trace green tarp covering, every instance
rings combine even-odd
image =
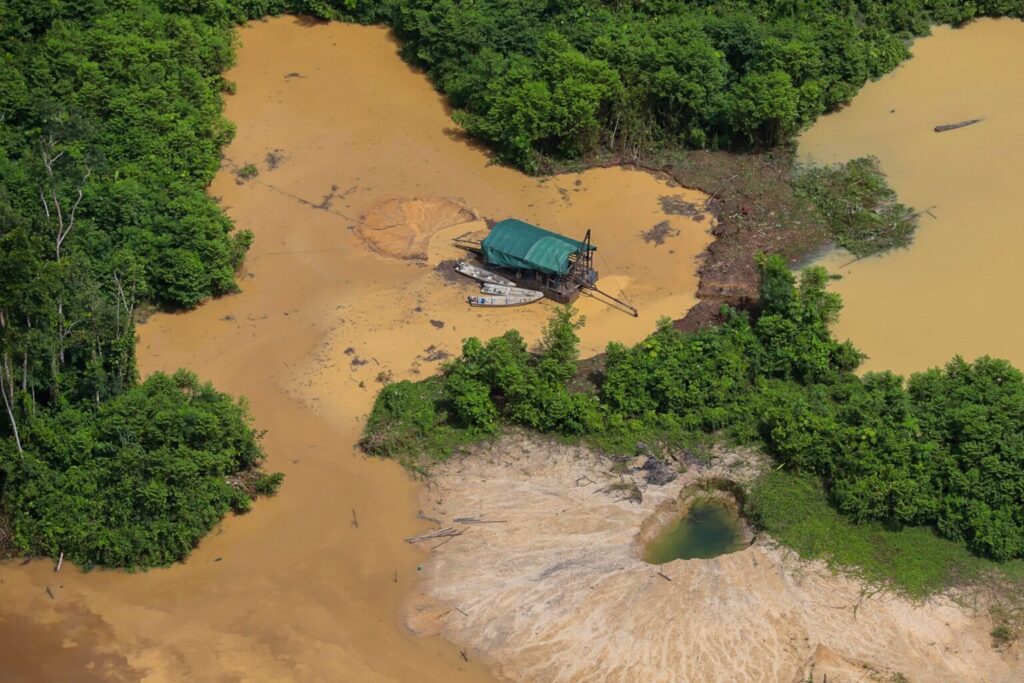
[[[569,271],[569,255],[589,249],[593,250],[597,248],[516,219],[507,219],[496,223],[482,243],[482,248],[487,264],[495,266],[518,269],[529,269],[555,275],[564,275]]]

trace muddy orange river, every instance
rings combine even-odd
[[[252,229],[256,238],[240,280],[242,291],[181,315],[156,315],[138,329],[141,372],[189,367],[225,390],[248,397],[257,424],[266,430],[267,467],[287,473],[279,495],[257,503],[249,515],[227,518],[182,565],[138,574],[65,568],[56,575],[51,562],[9,563],[0,569],[5,680],[109,678],[131,680],[461,681],[489,677],[472,651],[465,662],[457,649],[437,639],[411,637],[400,624],[400,603],[415,585],[420,552],[401,540],[429,527],[417,518],[417,484],[395,463],[362,457],[354,447],[381,380],[422,377],[437,371],[442,355],[458,353],[463,336],[493,336],[515,326],[533,340],[553,306],[551,302],[504,310],[472,309],[464,299],[478,288],[440,276],[435,265],[461,255],[449,238],[486,229],[484,220],[514,216],[578,237],[592,228],[603,289],[628,297],[641,311],[639,319],[585,297],[577,305],[589,321],[582,333],[584,352],[599,352],[610,338],[632,343],[648,335],[660,315],[679,317],[694,303],[696,258],[710,241],[704,196],[643,172],[607,168],[538,180],[489,163],[483,151],[463,140],[428,80],[401,62],[395,42],[384,29],[338,24],[319,24],[285,16],[243,28],[237,66],[227,75],[238,84],[225,112],[239,131],[210,190],[240,227]],[[697,218],[663,213],[662,198],[693,205]],[[234,171],[251,162],[260,170],[257,177],[241,183]],[[640,236],[663,221],[659,243]]]
[[[845,307],[836,330],[839,337],[849,337],[870,356],[866,369],[891,369],[903,374],[944,363],[957,353],[969,359],[985,354],[1005,358],[1024,368],[1024,227],[1021,210],[1021,191],[1024,174],[1024,21],[984,19],[959,30],[940,28],[913,46],[914,58],[886,77],[867,85],[847,108],[819,120],[799,141],[801,155],[820,162],[835,162],[867,154],[875,154],[902,202],[931,213],[923,216],[911,248],[850,264],[849,254],[833,254],[824,264],[843,277],[832,287],[844,297]],[[933,126],[983,117],[981,124],[936,134]]]

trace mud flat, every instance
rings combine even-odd
[[[0,564],[0,592],[7,621],[0,623],[5,650],[33,654],[46,642],[46,662],[14,661],[29,680],[84,680],[83,670],[99,678],[154,681],[460,681],[488,679],[486,668],[439,638],[412,638],[399,622],[400,604],[414,584],[423,554],[401,540],[429,526],[417,519],[419,486],[395,463],[363,458],[354,447],[381,381],[433,374],[446,353],[458,353],[462,337],[495,335],[516,326],[531,340],[552,310],[548,303],[507,311],[473,311],[464,302],[473,285],[444,278],[435,267],[458,255],[446,238],[486,227],[486,220],[515,216],[574,236],[592,228],[604,289],[623,292],[642,310],[639,320],[584,298],[579,307],[588,317],[583,352],[601,351],[608,340],[635,342],[650,333],[658,316],[680,317],[694,302],[697,257],[709,241],[704,195],[640,170],[606,169],[539,179],[489,164],[485,153],[463,141],[430,83],[400,60],[394,39],[383,29],[282,17],[241,28],[237,66],[226,75],[237,84],[237,94],[226,98],[226,114],[239,131],[210,190],[240,227],[253,230],[256,239],[240,278],[241,294],[212,301],[189,314],[157,314],[138,330],[142,373],[188,367],[223,390],[247,396],[256,422],[267,433],[268,468],[287,474],[281,492],[242,517],[229,517],[182,565],[138,574],[109,571],[80,572],[69,564],[56,576],[51,561]],[[690,216],[662,211],[664,198],[694,206]],[[659,244],[642,236],[665,221]],[[236,172],[251,163],[258,176],[245,180]]]
[[[823,264],[844,277],[831,287],[843,296],[845,306],[835,333],[850,338],[870,356],[865,369],[907,373],[944,363],[957,353],[971,359],[984,354],[1005,358],[1024,367],[1024,310],[1019,293],[1024,290],[1024,270],[1019,266],[1024,247],[1019,188],[1024,175],[1024,66],[1024,21],[987,19],[974,22],[961,29],[935,28],[934,35],[914,42],[912,59],[889,75],[864,87],[847,108],[822,118],[799,140],[800,155],[817,162],[836,162],[868,154],[876,155],[900,201],[932,213],[924,216],[909,249],[855,262],[847,253],[832,254]],[[938,134],[933,131],[934,125],[981,117],[977,125]]]
[[[744,549],[707,560],[677,560],[656,566],[643,562],[640,542],[648,522],[686,489],[709,478],[743,483],[755,475],[764,464],[753,454],[719,451],[711,465],[692,464],[676,480],[660,486],[648,483],[648,470],[634,468],[621,475],[610,473],[611,462],[583,449],[516,435],[440,467],[420,496],[424,516],[463,530],[462,535],[436,541],[423,570],[422,593],[411,598],[405,608],[408,627],[423,634],[441,634],[477,656],[485,656],[499,675],[510,680],[577,681],[822,681],[964,681],[1006,682],[1019,680],[1024,658],[1020,646],[1006,652],[993,651],[985,610],[970,611],[945,595],[917,603],[832,573],[820,563],[804,563],[763,537]],[[640,504],[628,499],[620,482],[633,482],[644,492]],[[459,525],[453,519],[467,517],[496,522]]]

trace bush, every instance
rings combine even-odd
[[[190,373],[180,371],[172,376],[156,373],[141,384],[92,410],[72,407],[38,416],[25,430],[25,452],[8,448],[0,460],[5,481],[4,502],[18,548],[23,552],[64,556],[84,566],[147,567],[166,565],[183,559],[228,510],[243,512],[250,508],[251,497],[231,479],[255,469],[264,458],[259,442],[260,434],[251,427],[246,406],[200,382]],[[258,477],[254,493],[272,493],[281,482],[282,474]]]
[[[806,559],[823,559],[834,565],[854,571],[869,581],[882,583],[907,593],[913,597],[920,597],[962,582],[984,578],[1007,579],[1019,585],[1024,564],[1021,560],[1000,564],[973,556],[962,544],[941,537],[930,527],[908,527],[892,529],[876,522],[856,524],[837,512],[830,502],[820,479],[810,474],[799,475],[781,471],[767,473],[754,483],[747,495],[745,512],[754,523]]]

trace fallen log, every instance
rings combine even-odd
[[[464,524],[477,524],[500,523],[507,523],[508,520],[486,520],[479,517],[455,517],[452,522]]]
[[[967,120],[949,124],[938,125],[934,127],[934,132],[944,132],[976,124],[984,119],[979,118],[975,119]]]
[[[437,538],[458,536],[462,535],[463,531],[448,526],[447,528],[420,535],[419,536],[405,537],[404,540],[410,543],[414,543]]]

